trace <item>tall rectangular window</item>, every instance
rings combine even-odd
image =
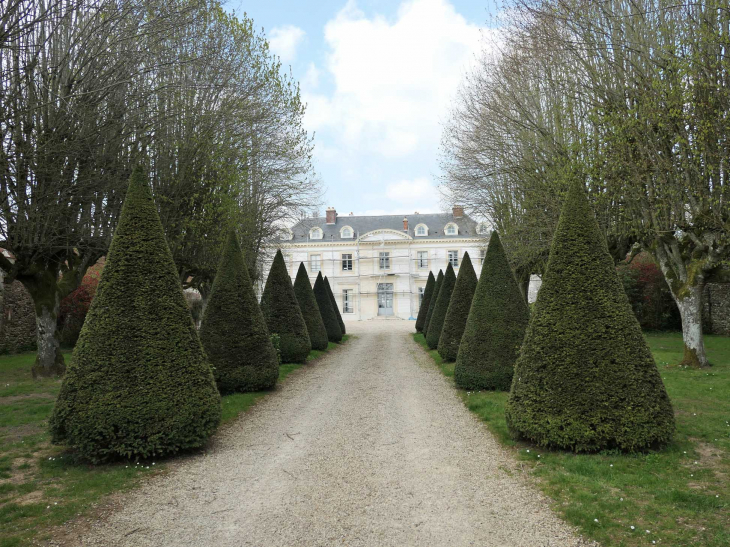
[[[391,269],[390,268],[390,253],[388,252],[380,252],[379,255],[379,265],[381,270]]]
[[[452,250],[448,251],[448,260],[449,264],[451,264],[453,268],[457,268],[459,264],[458,251],[459,250]]]
[[[353,289],[342,289],[342,299],[343,313],[353,313],[354,309],[353,308]]]
[[[486,249],[480,249],[480,254],[479,256],[480,264],[483,264],[485,259],[486,253]]]
[[[315,254],[310,256],[310,269],[312,273],[316,273],[320,271],[321,269],[321,255],[317,254]]]
[[[353,267],[352,254],[342,254],[342,270],[345,271],[352,271]]]
[[[418,287],[419,305],[419,310],[423,302],[423,299],[425,291],[425,287]]]
[[[428,268],[428,251],[418,251],[417,254],[417,267],[420,269],[424,269]]]

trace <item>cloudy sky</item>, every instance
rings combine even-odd
[[[324,206],[334,206],[340,214],[396,214],[439,211],[440,202],[436,188],[438,173],[438,149],[442,122],[446,119],[451,101],[465,72],[469,69],[480,49],[481,31],[493,7],[492,0],[303,0],[232,0],[226,5],[238,13],[246,12],[258,27],[263,27],[273,50],[301,84],[303,99],[308,105],[305,120],[306,130],[315,133],[315,166],[326,188]]]

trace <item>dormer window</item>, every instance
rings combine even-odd
[[[310,239],[315,240],[319,240],[323,238],[323,232],[321,228],[315,227],[310,230]]]
[[[349,239],[353,238],[354,234],[354,232],[352,228],[348,226],[346,226],[341,229],[340,234],[342,239]]]
[[[415,231],[415,235],[418,236],[427,236],[428,234],[428,229],[426,225],[424,224],[420,224],[416,226]]]
[[[481,222],[477,224],[476,230],[477,234],[482,235],[486,235],[488,232],[488,226],[486,222]]]
[[[457,225],[453,223],[448,223],[450,224],[447,224],[443,232],[447,235],[458,235],[458,229]]]

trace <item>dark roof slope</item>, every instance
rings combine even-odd
[[[374,230],[388,229],[406,233],[403,229],[403,219],[407,217],[409,226],[407,234],[415,239],[425,238],[432,239],[463,239],[477,236],[477,222],[466,215],[456,219],[451,213],[442,213],[438,214],[383,215],[365,216],[337,216],[335,224],[326,224],[326,217],[316,217],[303,219],[291,228],[293,236],[290,242],[295,243],[307,242],[310,230],[315,227],[323,229],[323,239],[314,241],[352,241]],[[451,221],[458,226],[458,235],[444,235],[444,228]],[[352,227],[355,237],[351,239],[341,239],[340,230],[346,226]],[[415,228],[420,224],[425,224],[428,228],[428,236],[415,236]]]

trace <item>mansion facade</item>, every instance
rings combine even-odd
[[[291,277],[295,279],[300,263],[304,262],[313,285],[319,271],[328,278],[344,321],[384,318],[414,319],[417,315],[429,273],[436,275],[451,263],[457,273],[465,253],[468,252],[476,272],[479,276],[489,234],[485,227],[465,215],[462,207],[454,207],[452,213],[372,216],[338,216],[335,208],[328,208],[325,217],[306,218],[297,223],[279,243]]]

